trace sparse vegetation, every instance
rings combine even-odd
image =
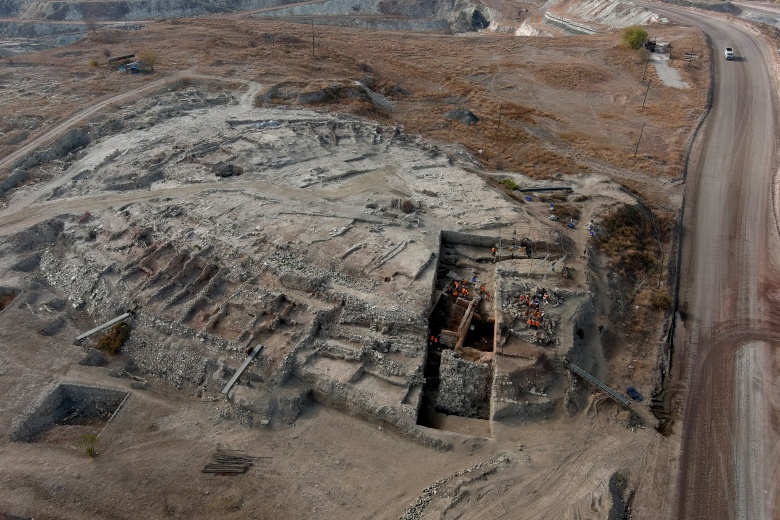
[[[97,446],[99,439],[98,434],[94,432],[83,434],[82,438],[76,443],[76,447],[84,451],[88,456],[93,457],[97,456]]]
[[[555,192],[551,192],[545,195],[539,196],[539,201],[548,203],[551,202],[564,202],[568,201],[569,192],[565,191],[557,191]]]
[[[556,204],[554,214],[559,217],[559,222],[563,224],[567,224],[571,220],[577,221],[580,219],[581,213],[580,209],[575,206],[568,204],[560,203],[562,204]]]
[[[669,227],[668,223],[656,218],[651,213],[641,211],[637,206],[629,205],[624,205],[603,220],[602,224],[607,233],[597,239],[596,243],[599,249],[611,258],[614,266],[622,276],[632,280],[639,279],[655,267],[661,257],[661,245],[665,240]]]
[[[158,60],[158,56],[156,52],[148,50],[143,50],[136,53],[137,60],[144,64],[150,71],[154,71],[154,67]]]
[[[654,309],[659,310],[665,310],[671,307],[672,303],[672,299],[666,290],[660,289],[654,291],[650,299],[652,305]]]
[[[109,331],[98,340],[97,348],[111,354],[117,354],[128,338],[130,332],[130,328],[128,324],[124,322],[120,322],[112,327]]]
[[[111,44],[118,43],[121,39],[121,35],[120,31],[116,30],[103,30],[99,35],[102,43],[107,44]]]
[[[512,180],[508,178],[505,178],[498,181],[499,184],[511,190],[517,190],[521,187]]]
[[[641,27],[634,25],[636,26],[625,27],[621,33],[621,39],[624,45],[631,49],[640,49],[646,40],[648,35],[647,31]]]

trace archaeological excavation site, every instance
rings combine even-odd
[[[650,447],[665,442],[674,427],[664,395],[676,244],[674,235],[682,152],[701,113],[706,66],[681,70],[687,87],[653,84],[652,110],[638,111],[647,86],[637,83],[647,62],[635,62],[602,19],[585,19],[582,11],[543,11],[534,3],[415,11],[403,3],[345,6],[331,2],[271,8],[256,2],[248,19],[221,11],[93,15],[80,39],[55,44],[28,36],[8,53],[1,93],[8,112],[0,143],[0,373],[5,440],[0,443],[0,518],[547,518],[629,518]],[[157,44],[153,67],[117,69],[112,57]],[[667,40],[702,43],[691,29],[661,25],[657,31]],[[626,132],[645,140],[639,160],[632,145],[603,144]],[[65,34],[50,4],[37,6],[53,34]],[[624,23],[659,21],[651,11],[624,10]],[[667,121],[662,106],[675,101],[682,121]],[[343,49],[360,48],[369,33],[373,40],[359,59]],[[509,62],[521,43],[527,69]],[[115,28],[108,20],[121,16],[139,26]],[[427,55],[428,39],[449,62]],[[59,12],[65,22],[75,16],[75,4]],[[588,119],[597,112],[614,127]],[[589,88],[590,100],[571,94]],[[583,73],[600,86],[584,86]]]

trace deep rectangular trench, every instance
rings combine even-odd
[[[69,383],[60,383],[30,408],[20,424],[13,428],[11,436],[12,441],[38,442],[47,432],[59,426],[83,426],[99,431],[113,418],[129,395],[129,392],[101,387],[87,386]]]
[[[483,421],[489,419],[494,363],[492,359],[495,348],[495,328],[492,301],[494,289],[494,264],[491,249],[498,242],[494,237],[468,235],[460,233],[443,232],[441,236],[436,278],[433,289],[432,309],[429,316],[428,346],[424,371],[425,383],[417,422],[421,425],[446,430],[447,415]]]

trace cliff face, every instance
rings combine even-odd
[[[357,5],[353,2],[341,0],[331,0],[314,4],[284,7],[297,2],[289,0],[221,0],[206,2],[191,2],[187,0],[106,0],[75,2],[28,0],[1,0],[0,5],[0,17],[42,21],[79,21],[83,20],[106,21],[129,21],[200,16],[275,8],[262,16],[288,16],[292,15],[323,16],[348,16],[350,20],[340,20],[339,25],[369,25],[383,22],[382,17],[390,15],[406,19],[395,21],[402,30],[441,30],[450,27],[456,30],[473,30],[474,6],[466,0],[376,0],[362,1]],[[484,18],[484,27],[490,20],[489,10],[478,14]],[[357,11],[364,17],[368,14],[369,20],[358,20],[353,16]],[[417,19],[424,25],[419,27],[408,24]],[[337,23],[323,20],[319,23]],[[390,26],[386,29],[396,29],[399,27]]]
[[[22,19],[55,21],[102,20],[136,20],[199,16],[211,14],[258,9],[284,4],[287,2],[275,0],[231,0],[193,3],[186,0],[131,0],[83,2],[73,2],[26,0],[6,0],[0,4],[0,13],[4,17],[17,17]]]

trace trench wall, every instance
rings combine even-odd
[[[38,435],[64,418],[69,410],[60,409],[65,401],[69,399],[77,403],[80,411],[86,415],[93,415],[102,409],[109,409],[113,415],[127,396],[129,392],[102,387],[86,386],[62,383],[55,386],[53,390],[37,401],[24,415],[20,422],[12,427],[11,441],[17,441],[32,440]]]

